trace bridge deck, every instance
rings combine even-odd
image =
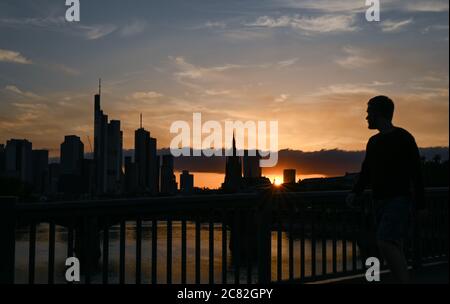
[[[449,284],[449,267],[448,262],[443,262],[433,263],[426,265],[419,269],[415,270],[410,269],[410,284]],[[366,280],[364,275],[360,275],[349,277],[344,277],[336,279],[324,281],[314,282],[320,284],[330,283],[335,284],[395,284],[395,281],[392,275],[389,271],[386,271],[381,274],[381,282],[369,282]]]

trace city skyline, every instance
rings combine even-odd
[[[58,148],[66,135],[78,135],[88,149],[87,136],[93,137],[91,98],[96,91],[96,78],[103,77],[102,106],[109,115],[122,122],[124,150],[134,146],[134,131],[139,125],[139,115],[143,112],[144,126],[151,130],[160,147],[168,147],[171,137],[169,126],[175,120],[190,120],[193,111],[201,112],[207,120],[279,120],[279,147],[309,152],[323,149],[364,150],[367,138],[374,133],[366,129],[365,114],[367,100],[374,95],[385,94],[392,97],[397,105],[393,123],[412,131],[420,147],[448,146],[448,3],[444,1],[384,1],[381,9],[382,23],[367,23],[363,17],[364,3],[321,1],[295,1],[282,0],[239,3],[211,1],[189,5],[179,1],[155,4],[139,1],[125,7],[112,0],[108,6],[93,2],[83,3],[80,24],[68,24],[63,20],[65,4],[42,0],[38,6],[31,1],[20,2],[5,1],[0,4],[0,68],[0,143],[12,138],[27,138],[39,149],[49,149],[51,158],[58,155]]]

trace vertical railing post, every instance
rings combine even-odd
[[[14,284],[15,255],[15,236],[16,216],[15,211],[16,197],[0,197],[0,241],[2,248],[0,251],[0,284]]]
[[[270,283],[271,279],[271,238],[272,216],[272,195],[266,193],[261,196],[261,203],[260,207],[257,212],[257,219],[258,231],[259,231],[257,239],[258,267],[258,284],[265,284]]]

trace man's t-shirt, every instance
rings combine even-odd
[[[401,128],[396,127],[388,133],[379,133],[371,137],[368,142],[366,150],[366,154],[358,180],[353,189],[353,192],[360,193],[364,190],[365,186],[371,185],[374,199],[384,199],[399,196],[414,196],[417,209],[425,207],[423,183],[421,169],[421,162],[418,148],[414,138],[410,133]]]

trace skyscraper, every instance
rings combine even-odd
[[[194,184],[194,175],[189,173],[189,171],[183,170],[181,175],[180,173],[180,191],[184,194],[188,194],[193,192]]]
[[[120,121],[116,120],[111,120],[108,126],[107,151],[106,155],[107,157],[107,179],[106,192],[112,194],[118,194],[122,192],[123,176],[122,166],[123,134],[120,128]]]
[[[0,177],[4,175],[5,171],[5,146],[2,144],[0,144]]]
[[[48,192],[49,188],[49,173],[48,168],[49,154],[49,150],[32,150],[32,164],[33,180],[34,192],[42,194]]]
[[[286,184],[291,184],[296,183],[296,170],[294,169],[285,169],[283,172],[283,183]]]
[[[154,195],[158,193],[158,184],[157,180],[158,176],[157,172],[159,169],[159,165],[157,157],[157,143],[156,139],[151,137],[149,132],[142,127],[142,115],[140,128],[135,131],[135,162],[138,173],[138,184],[139,192],[146,192]]]
[[[24,139],[22,140],[16,139],[12,139],[7,142],[5,150],[5,174],[10,177],[15,177],[26,183],[32,184],[33,180],[32,169],[32,143]]]
[[[79,137],[74,135],[65,136],[64,142],[61,144],[60,161],[60,173],[58,185],[58,190],[67,195],[77,195],[84,192],[82,174],[84,155],[84,146]]]
[[[173,156],[170,154],[166,155],[162,155],[161,177],[161,193],[166,194],[172,194],[176,193],[177,187],[176,178],[174,174],[174,167]]]
[[[96,190],[97,194],[103,194],[108,193],[113,194],[120,193],[122,189],[123,176],[122,167],[122,155],[123,135],[120,129],[120,121],[114,119],[108,124],[108,116],[103,113],[100,102],[101,100],[101,85],[99,82],[99,93],[95,95],[94,102],[94,155]]]
[[[53,163],[49,164],[49,190],[50,194],[54,194],[58,193],[59,188],[60,170],[61,166],[60,163]]]
[[[232,146],[233,152],[232,156],[228,156],[226,159],[226,170],[224,183],[222,185],[223,190],[227,192],[237,192],[242,189],[243,184],[242,175],[242,167],[241,158],[237,154],[236,144],[234,134],[233,139]]]
[[[60,174],[67,175],[81,175],[82,164],[84,157],[84,144],[81,142],[80,137],[73,135],[65,136],[64,142],[60,145],[60,164],[61,162]]]
[[[100,96],[101,92],[99,87],[99,94],[96,94],[94,98],[94,158],[96,175],[95,179],[96,183],[96,193],[101,194],[106,193],[107,189],[106,179],[107,161],[107,141],[108,123],[108,119],[107,115],[104,115],[100,105]]]
[[[132,162],[132,158],[130,156],[126,156],[128,157],[125,157],[125,179],[124,189],[125,193],[130,194],[135,194],[139,192],[138,177],[138,172],[136,164]]]
[[[261,173],[260,160],[261,158],[258,152],[259,151],[255,151],[256,154],[254,156],[248,155],[250,154],[248,150],[244,150],[243,164],[244,178],[247,179],[254,179],[261,178],[262,172]]]

